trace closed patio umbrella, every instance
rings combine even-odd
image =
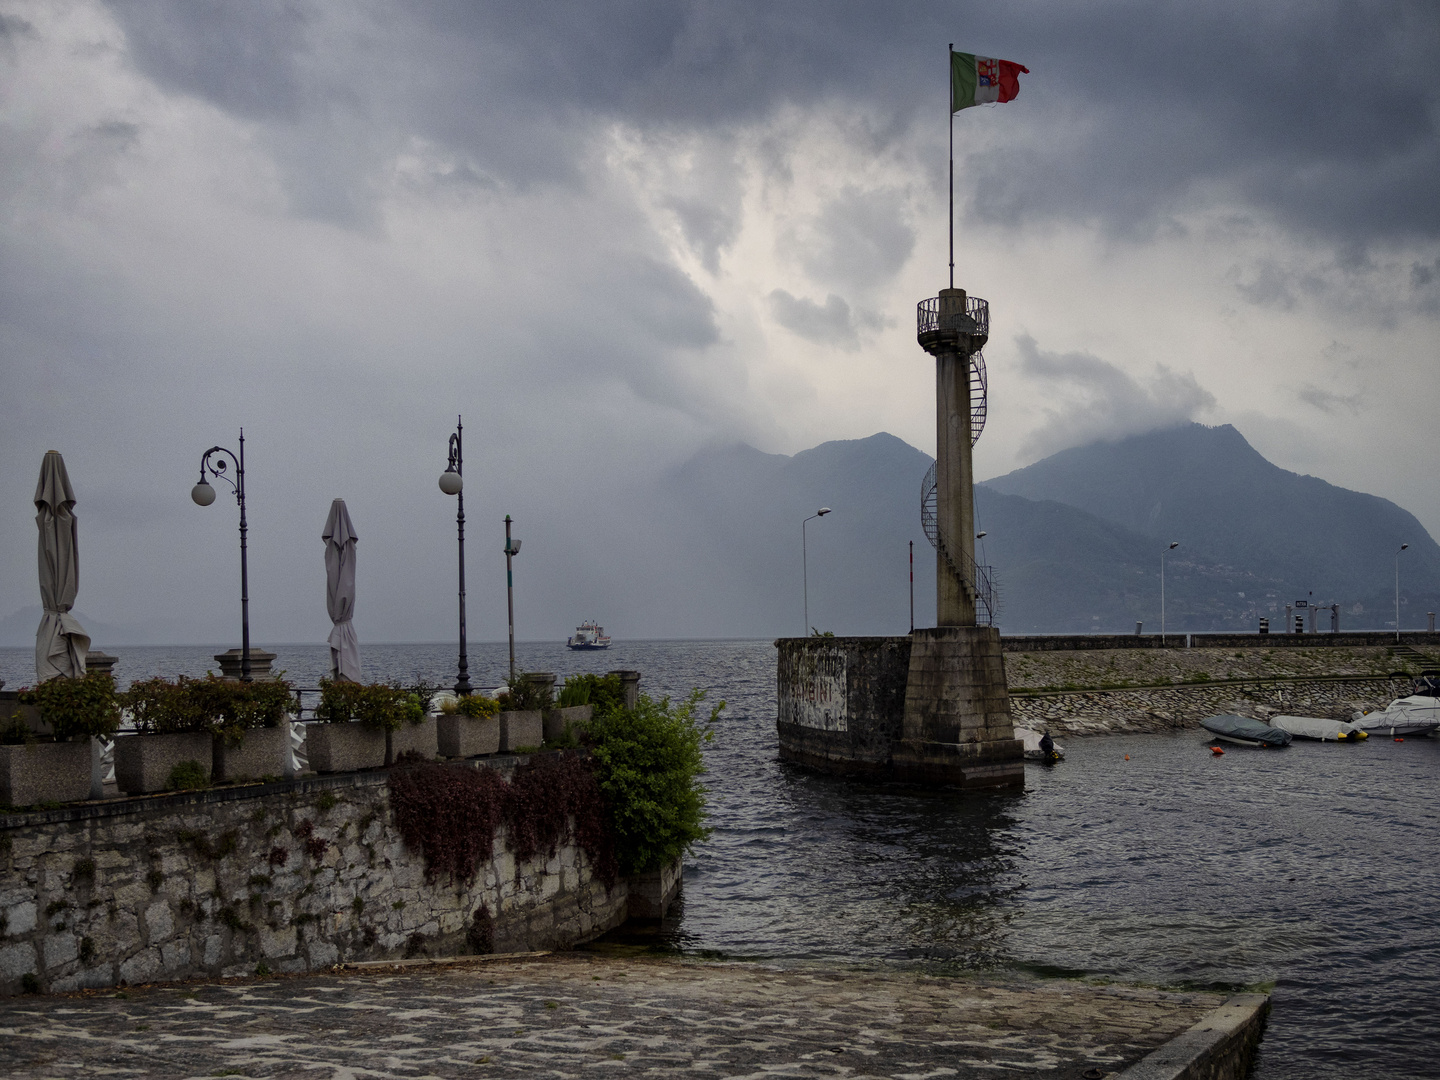
[[[78,677],[85,675],[90,638],[70,611],[78,589],[78,526],[73,510],[75,499],[62,456],[56,450],[44,454],[34,501],[37,510],[39,581],[43,612],[36,639],[36,664],[37,682],[61,676]]]
[[[332,656],[332,677],[358,682],[362,680],[358,640],[352,622],[356,593],[355,564],[357,537],[343,499],[334,499],[321,537],[325,542],[325,561],[327,577],[327,609],[334,626],[328,639]]]

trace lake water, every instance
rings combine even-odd
[[[1024,793],[982,796],[834,780],[784,766],[776,757],[773,647],[768,642],[618,642],[607,653],[571,653],[558,643],[517,645],[519,667],[564,673],[625,667],[641,670],[644,691],[679,695],[695,686],[728,703],[707,753],[714,834],[686,861],[684,914],[664,936],[668,947],[727,955],[1097,977],[1178,987],[1232,989],[1274,984],[1274,1008],[1255,1075],[1259,1078],[1435,1076],[1440,928],[1440,812],[1434,804],[1440,741],[1371,739],[1357,747],[1299,743],[1280,751],[1233,748],[1216,758],[1196,733],[1069,739],[1068,760],[1057,766],[1028,765]],[[451,646],[363,647],[368,677],[454,681],[455,653]],[[216,648],[119,648],[118,681],[158,674],[204,674]],[[325,646],[272,647],[290,678],[312,687],[329,665]],[[507,669],[506,646],[473,646],[471,681],[496,686]],[[34,678],[31,650],[0,649],[0,676],[13,688]]]

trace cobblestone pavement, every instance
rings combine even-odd
[[[624,957],[580,953],[165,986],[0,1000],[0,1075],[20,1080],[55,1077],[303,1077],[307,1080],[498,1076],[589,1077],[613,1075],[748,1077],[970,1077],[1006,1075],[1074,1078],[1110,1075],[1185,1029],[1224,999],[1216,995],[1099,987],[1067,982],[1010,982],[901,973]]]

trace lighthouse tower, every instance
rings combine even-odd
[[[987,379],[981,350],[988,340],[989,310],[987,302],[952,286],[917,306],[917,341],[936,359],[937,448],[935,465],[922,484],[921,514],[926,533],[936,550],[937,600],[936,627],[912,632],[901,739],[891,758],[899,778],[983,788],[1023,785],[1022,745],[1014,736],[996,616],[996,597],[988,569],[976,564],[972,448],[985,422]]]

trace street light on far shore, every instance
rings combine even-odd
[[[806,536],[805,529],[809,520],[825,516],[832,512],[830,507],[822,507],[814,514],[802,521],[802,581],[804,596],[804,606],[805,628],[802,635],[807,636],[812,632],[808,619],[808,559],[806,549]]]
[[[1172,551],[1179,546],[1179,542],[1171,542],[1166,550],[1162,552],[1160,561],[1161,605],[1162,647],[1165,642],[1165,587],[1164,583],[1165,557]]]
[[[1402,543],[1397,551],[1395,555],[1395,601],[1396,623],[1396,640],[1398,644],[1400,640],[1400,601],[1398,567],[1399,554],[1408,549],[1408,543]]]

